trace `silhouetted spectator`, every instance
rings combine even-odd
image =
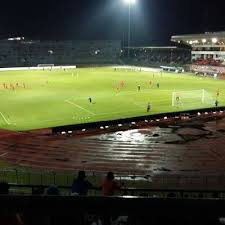
[[[102,192],[103,196],[113,196],[115,192],[115,191],[120,190],[120,186],[114,179],[114,174],[112,172],[108,172],[107,176],[106,177],[103,182],[102,187]]]
[[[46,191],[46,194],[49,195],[60,195],[60,192],[57,186],[53,185],[51,185],[51,187],[50,185]]]
[[[7,225],[22,225],[23,223],[19,214],[18,213],[14,214],[14,213],[12,214],[7,212],[7,213],[0,212],[0,224]],[[8,195],[9,193],[9,189],[10,187],[8,183],[4,182],[0,182],[0,195]]]
[[[84,179],[86,179],[86,175],[84,171],[79,171],[78,175],[76,179],[75,178],[72,185],[72,189],[71,191],[72,195],[79,195],[86,196],[88,192],[89,189],[93,188],[93,185],[88,181]]]
[[[0,195],[5,195],[9,194],[9,184],[5,182],[0,182]]]

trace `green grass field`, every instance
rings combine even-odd
[[[14,71],[0,72],[0,127],[6,129],[19,131],[65,125],[109,120],[155,114],[165,112],[170,112],[209,107],[213,107],[217,90],[220,89],[219,104],[225,106],[225,96],[223,90],[225,90],[225,81],[198,77],[187,74],[160,73],[142,72],[129,71],[122,69],[116,71],[112,68],[84,68],[86,69],[45,71]],[[172,93],[175,91],[190,91],[204,89],[208,92],[211,100],[203,104],[198,98],[189,99],[188,101],[176,106],[172,106]],[[124,87],[117,93],[116,89],[123,80],[125,83]],[[151,112],[147,113],[146,109],[149,101],[152,106]],[[137,85],[141,85],[141,92],[137,91]],[[90,96],[94,104],[90,104],[88,100]],[[9,89],[11,83],[16,90]],[[2,84],[7,84],[8,89],[4,88]],[[156,83],[161,84],[158,90]],[[149,84],[152,80],[152,85]],[[25,89],[22,85],[25,84]]]

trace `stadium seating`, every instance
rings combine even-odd
[[[80,64],[110,64],[117,63],[120,54],[121,48],[121,41],[42,41],[23,41],[25,40],[13,41],[5,40],[0,42],[0,67],[28,66],[36,66],[39,64],[71,65]]]
[[[1,211],[0,216],[1,225],[7,215],[13,217],[16,213],[19,214],[24,224],[36,225],[43,224],[49,225],[64,224],[86,225],[90,224],[116,224],[114,225],[125,224],[141,225],[148,224],[183,224],[187,225],[200,224],[221,224],[220,222],[224,221],[224,215],[225,200],[210,199],[206,200],[200,199],[185,199],[179,200],[172,198],[163,199],[155,198],[147,198],[119,197],[115,198],[99,197],[80,197],[58,196],[0,196],[1,205],[0,208]],[[95,223],[95,219],[99,221],[99,223]]]
[[[169,48],[165,47],[166,48],[159,48],[155,47],[157,48],[135,48],[130,50],[130,54],[131,58],[130,61],[135,64],[146,66],[162,65],[182,65],[187,64],[191,62],[191,55],[189,50],[185,49],[173,48],[174,47]],[[124,52],[124,55],[126,55],[126,52]]]
[[[202,65],[217,66],[221,66],[223,65],[222,62],[223,61],[211,59],[196,59],[198,60],[194,60],[193,63],[193,64],[198,65]]]

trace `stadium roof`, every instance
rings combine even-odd
[[[142,46],[140,47],[123,47],[126,49],[140,50],[153,49],[163,49],[161,50],[165,49],[163,50],[168,49],[180,49],[180,47],[174,46]]]
[[[174,46],[143,46],[141,47],[124,47],[128,49],[128,48],[133,49],[174,49],[178,47]]]
[[[200,34],[193,34],[179,35],[173,36],[171,37],[171,41],[176,42],[186,42],[186,43],[191,45],[193,44],[206,43],[213,42],[213,44],[224,44],[225,40],[225,31],[220,31],[222,32],[208,32]]]

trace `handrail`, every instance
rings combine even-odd
[[[151,193],[160,194],[165,193],[167,194],[172,193],[176,195],[173,197],[177,197],[178,194],[180,199],[181,198],[185,197],[184,194],[198,193],[201,194],[211,194],[214,196],[218,196],[221,194],[225,194],[225,189],[206,190],[200,189],[178,189],[154,188],[138,188],[126,187],[122,187],[119,192],[123,194],[121,195],[135,195],[135,193],[140,193],[140,194],[136,196],[144,195],[142,194],[146,193],[150,194]],[[23,185],[10,183],[10,188],[16,188],[20,189],[25,188],[31,189],[32,191],[36,188],[39,188],[46,189],[50,186],[46,185]],[[69,191],[66,193],[70,193],[71,187],[72,186],[58,186],[57,185],[58,189],[63,189]],[[101,187],[93,187],[89,189],[92,191],[101,191]]]

